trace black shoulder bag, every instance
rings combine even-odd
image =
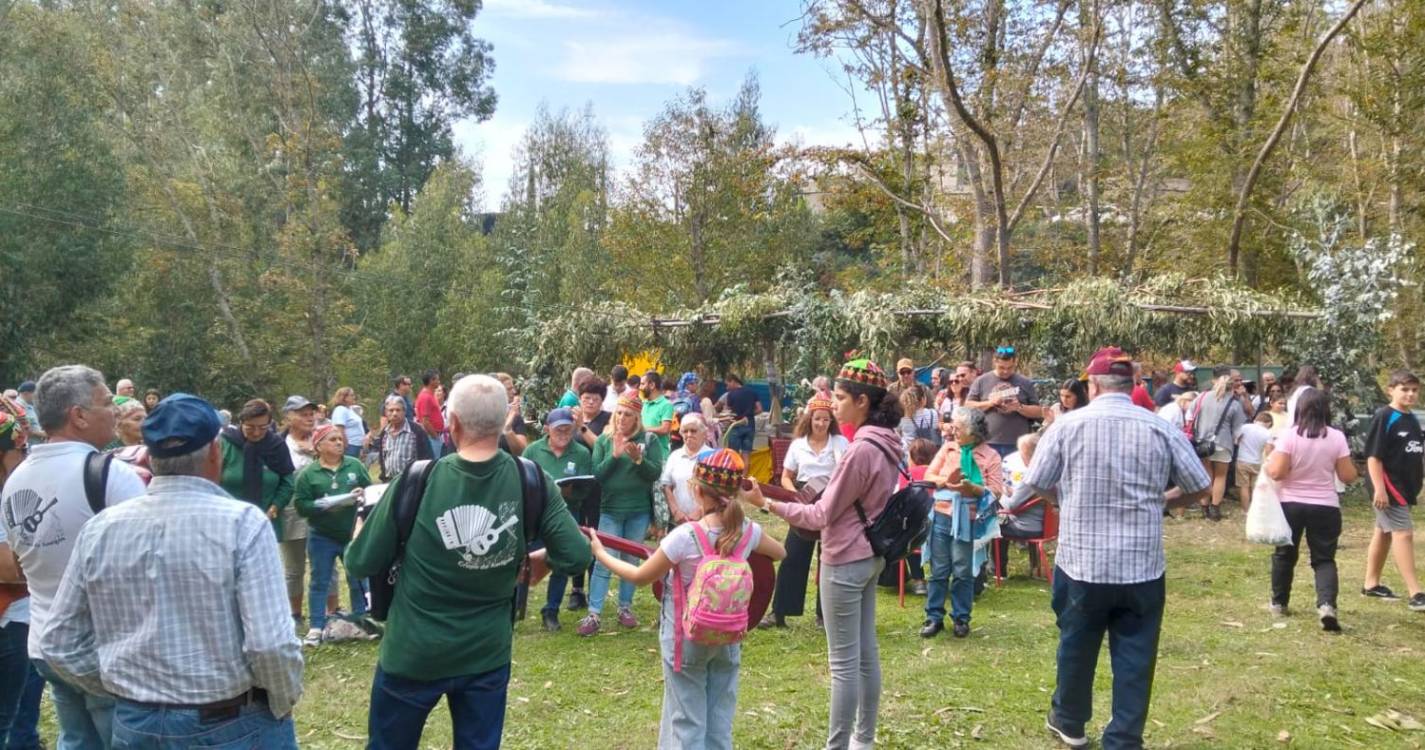
[[[891,564],[905,557],[909,550],[924,539],[929,516],[934,503],[932,484],[925,482],[910,481],[908,486],[893,493],[876,519],[869,520],[860,499],[853,503],[874,554]],[[910,476],[896,456],[879,444],[875,445],[897,469],[902,476],[909,481]]]

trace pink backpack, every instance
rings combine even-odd
[[[730,557],[719,555],[700,523],[691,522],[692,529],[703,555],[688,590],[684,586],[681,573],[674,569],[675,623],[674,670],[681,671],[682,645],[685,638],[704,646],[720,646],[738,643],[744,638],[748,628],[749,610],[754,586],[752,569],[746,559],[748,545],[753,535],[750,524]]]

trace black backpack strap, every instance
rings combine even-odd
[[[405,547],[411,535],[427,483],[435,462],[428,460],[414,461],[401,478],[400,491],[395,499],[396,505],[394,512],[397,529],[397,546],[396,559],[398,563],[403,557]]]
[[[519,473],[522,495],[522,517],[524,558],[517,580],[512,603],[512,624],[525,618],[527,614],[529,574],[531,570],[530,549],[533,543],[541,537],[543,516],[546,508],[547,493],[543,470],[533,461],[522,457],[515,457]]]
[[[893,453],[891,450],[882,445],[878,441],[872,444],[895,466],[898,471],[907,481],[911,481],[912,479],[901,458]]]
[[[92,513],[96,515],[106,508],[107,482],[114,455],[110,453],[104,453],[94,452],[89,454],[86,459],[83,471],[83,482],[86,498]]]

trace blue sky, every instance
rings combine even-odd
[[[641,140],[643,123],[658,113],[666,101],[690,86],[703,86],[715,102],[728,102],[749,70],[756,70],[761,81],[763,117],[776,128],[779,141],[816,145],[844,145],[860,141],[851,119],[852,102],[837,62],[794,52],[801,8],[800,0],[715,0],[697,3],[687,0],[488,0],[474,23],[477,35],[493,44],[496,69],[493,82],[499,101],[494,117],[484,123],[460,122],[454,131],[462,151],[483,164],[484,202],[488,209],[496,209],[509,184],[514,148],[542,100],[555,112],[564,107],[576,111],[591,102],[598,121],[608,132],[616,167],[626,167]]]

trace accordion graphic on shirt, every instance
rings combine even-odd
[[[16,530],[13,546],[18,548],[45,547],[64,542],[66,538],[63,526],[58,522],[47,524],[43,523],[48,514],[54,509],[58,502],[57,498],[45,499],[31,489],[21,489],[11,494],[4,505],[6,527]]]
[[[512,504],[503,504],[498,515],[485,507],[474,505],[464,505],[451,508],[436,519],[436,526],[445,548],[449,550],[461,550],[460,567],[475,570],[495,568],[513,562],[515,549],[510,545],[500,545],[501,540],[505,533],[515,528],[518,523],[518,517]],[[501,552],[493,556],[489,555],[498,546]],[[499,515],[506,516],[506,520],[499,522]]]

